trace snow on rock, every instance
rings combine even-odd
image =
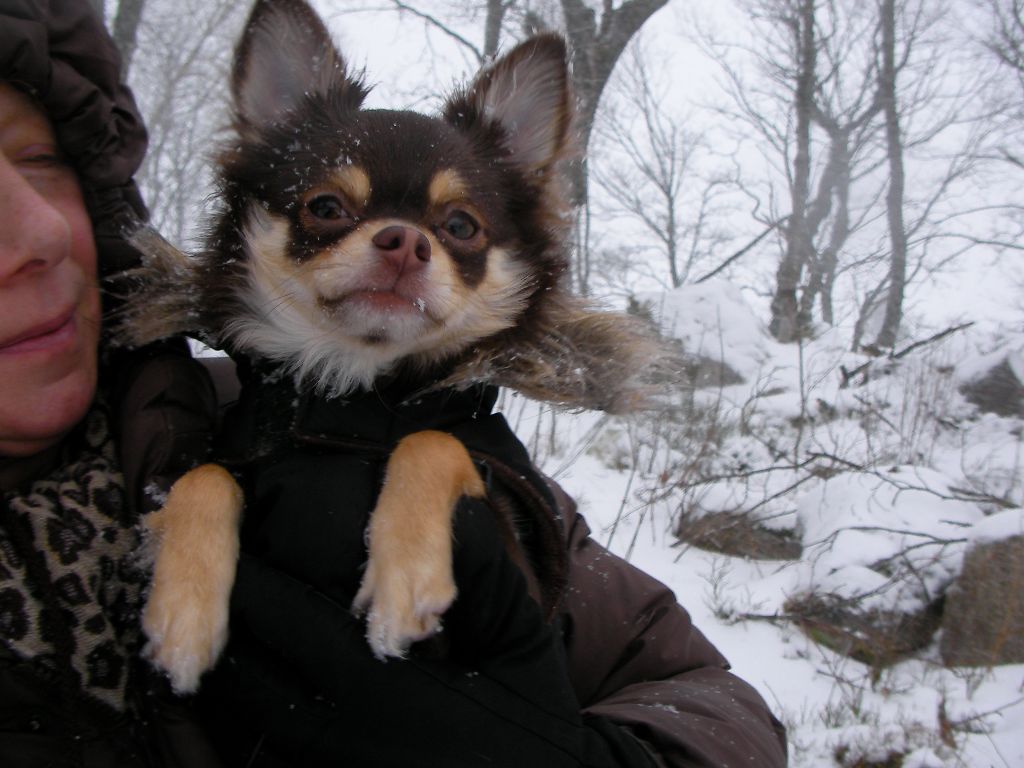
[[[914,751],[906,756],[903,760],[902,768],[944,768],[945,762],[930,748],[923,748]]]
[[[1009,360],[1012,369],[1020,381],[1024,381],[1024,334],[1015,334],[1000,339],[994,350],[986,352],[967,352],[957,364],[955,373],[958,380],[961,384],[966,384],[981,378],[992,369],[1005,360]]]
[[[956,376],[960,383],[960,389],[966,398],[982,410],[1006,416],[1024,416],[1024,335],[1015,335],[1001,343],[996,351],[985,354],[969,355],[957,365]]]
[[[683,286],[667,292],[640,294],[636,299],[650,310],[665,334],[681,341],[686,352],[723,363],[748,381],[756,379],[772,355],[777,344],[770,336],[765,327],[746,302],[739,288],[724,280],[710,280],[700,284]]]
[[[960,570],[969,528],[982,519],[983,514],[976,504],[953,498],[948,477],[926,467],[903,467],[875,472],[850,472],[817,483],[798,503],[798,523],[804,539],[805,590],[859,601],[864,610],[912,611],[937,597]]]
[[[967,534],[969,539],[975,543],[984,543],[997,541],[1016,536],[1024,536],[1024,508],[1016,508],[988,516],[971,527]]]

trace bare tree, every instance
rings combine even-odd
[[[811,109],[812,123],[825,134],[826,158],[814,198],[808,206],[805,225],[812,241],[806,282],[799,301],[798,326],[805,330],[811,327],[814,303],[820,299],[821,317],[826,324],[834,324],[833,289],[839,266],[841,252],[857,225],[852,218],[851,193],[856,163],[870,168],[872,161],[863,159],[864,150],[869,146],[876,131],[873,121],[882,109],[871,59],[852,67],[849,61],[851,51],[863,46],[872,25],[854,6],[851,13],[844,13],[833,3],[826,11],[826,28],[817,58],[820,68]],[[830,222],[827,237],[822,229]]]
[[[1024,117],[1024,0],[985,0],[985,6],[990,13],[992,21],[991,27],[983,43],[999,64],[1001,71],[1011,74],[1014,87],[1005,88],[1007,104],[1000,105],[1005,118],[1009,135],[999,150],[1001,158],[1019,169],[1024,169],[1024,156],[1020,149],[1019,126]]]
[[[781,341],[795,341],[811,332],[814,306],[820,300],[822,319],[834,322],[832,294],[843,248],[866,218],[850,209],[852,185],[878,161],[866,156],[879,129],[873,118],[879,113],[873,59],[862,54],[869,49],[873,26],[857,4],[820,0],[750,0],[745,3],[757,42],[740,51],[754,62],[759,76],[750,75],[750,68],[731,65],[729,46],[723,47],[705,34],[705,48],[723,67],[732,108],[723,113],[754,128],[767,164],[785,179],[785,185],[767,180],[767,205],[762,202],[765,193],[753,191],[748,177],[744,188],[757,200],[758,220],[766,230],[778,230],[781,253],[772,291],[770,331]]]
[[[994,113],[984,95],[990,87],[990,72],[964,49],[962,31],[941,25],[948,5],[921,0],[880,0],[878,6],[878,94],[883,107],[883,143],[885,179],[886,273],[878,288],[874,311],[877,316],[869,337],[855,337],[854,349],[867,339],[866,351],[892,351],[902,329],[904,296],[909,286],[938,271],[977,245],[993,243],[996,238],[964,237],[960,229],[971,227],[973,217],[1007,210],[1003,193],[993,188],[974,207],[955,201],[991,156],[989,148],[999,137],[991,130]],[[864,330],[872,323],[860,322]],[[912,173],[914,184],[906,183]]]
[[[601,17],[584,0],[561,0],[566,35],[572,48],[573,83],[578,106],[577,127],[584,150],[588,145],[601,97],[618,60],[633,37],[654,13],[666,5],[667,0],[628,0],[615,8],[610,0],[603,0]],[[586,164],[583,160],[576,165],[571,178],[576,199],[581,205],[586,197],[587,181]]]
[[[198,216],[211,184],[210,163],[218,129],[226,122],[223,110],[229,59],[247,7],[229,0],[148,0],[145,17],[138,27],[138,44],[130,76],[150,133],[150,146],[138,177],[142,191],[151,209],[155,226],[172,241],[182,242],[194,235]]]
[[[885,123],[885,143],[889,179],[886,203],[887,218],[891,251],[884,319],[875,342],[876,347],[890,349],[895,346],[897,332],[901,323],[903,298],[907,271],[907,235],[903,216],[905,176],[903,159],[904,151],[898,104],[896,48],[896,0],[882,0],[879,7],[881,34],[879,85],[879,99],[882,105]]]
[[[773,286],[770,329],[780,341],[795,341],[812,331],[817,302],[824,322],[834,323],[833,291],[837,277],[845,272],[860,273],[859,283],[874,285],[857,326],[857,346],[866,332],[872,345],[890,348],[901,324],[904,286],[965,249],[948,243],[956,219],[970,215],[962,206],[954,210],[949,202],[976,169],[985,113],[977,106],[978,76],[958,52],[952,27],[939,31],[945,5],[912,0],[893,0],[892,5],[858,3],[851,0],[747,0],[756,40],[746,46],[731,46],[756,64],[758,76],[729,58],[736,52],[711,41],[706,48],[721,61],[732,106],[724,112],[754,128],[769,169],[759,188],[752,186],[747,168],[744,185],[751,195],[767,201],[758,220],[765,226],[779,221],[779,265]],[[909,162],[916,180],[909,195],[904,180]],[[862,276],[884,266],[885,276]],[[887,319],[875,310],[887,308]],[[879,314],[871,323],[866,314]]]
[[[473,55],[479,64],[483,64],[497,55],[503,39],[506,23],[514,18],[519,21],[520,27],[524,22],[523,12],[514,15],[513,11],[519,11],[519,0],[485,0],[475,3],[453,3],[446,9],[441,12],[432,12],[424,10],[419,4],[398,0],[391,0],[393,7],[401,13],[406,13],[422,20],[429,25],[455,41]],[[472,22],[478,21],[481,14],[483,15],[483,44],[478,44],[457,29],[448,19],[459,17]]]
[[[770,330],[781,341],[794,341],[812,331],[814,304],[820,300],[822,321],[834,323],[833,290],[842,250],[857,227],[851,209],[851,189],[856,176],[868,172],[876,161],[865,155],[878,129],[874,119],[881,111],[874,60],[857,55],[871,38],[873,17],[865,15],[859,6],[818,0],[789,0],[760,3],[760,13],[786,31],[791,67],[773,66],[776,80],[791,83],[795,129],[783,145],[787,156],[793,157],[788,166],[790,211],[783,231],[785,248],[777,271]],[[820,170],[814,173],[816,154]]]
[[[125,75],[129,72],[137,43],[138,31],[146,0],[119,0],[116,16],[113,23],[113,38],[120,51]]]
[[[805,267],[812,257],[813,243],[807,220],[807,208],[811,179],[811,132],[815,93],[817,82],[816,0],[787,0],[772,9],[777,22],[790,30],[795,68],[793,75],[794,82],[793,105],[796,121],[790,197],[791,205],[786,231],[786,247],[776,274],[776,287],[771,306],[770,332],[778,339],[785,342],[796,340],[807,330],[799,315],[798,291]]]
[[[1024,96],[1024,0],[988,0],[987,4],[993,18],[993,30],[986,43],[989,49],[1005,67],[1015,74],[1020,90]]]
[[[622,217],[639,225],[639,235],[652,241],[660,266],[649,270],[649,275],[668,287],[678,287],[690,278],[692,271],[712,257],[718,246],[730,239],[714,223],[718,201],[732,180],[723,173],[708,174],[699,167],[704,157],[710,154],[709,147],[697,132],[684,129],[682,115],[672,115],[665,106],[673,103],[667,90],[657,84],[638,37],[630,46],[613,83],[610,104],[604,106],[596,122],[594,147],[599,147],[591,167],[592,179],[602,192],[602,203],[593,204],[603,213],[606,209],[610,217]]]

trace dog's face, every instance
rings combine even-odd
[[[366,385],[404,361],[429,367],[515,325],[538,294],[552,287],[565,267],[554,195],[557,164],[568,148],[570,107],[564,45],[556,36],[538,37],[518,47],[448,100],[440,118],[410,112],[360,109],[366,90],[349,74],[318,17],[300,0],[259,0],[236,52],[233,86],[237,140],[222,157],[225,206],[215,248],[231,266],[234,310],[224,329],[227,340],[237,348],[283,362],[333,394]]]

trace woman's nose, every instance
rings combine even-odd
[[[66,257],[70,251],[71,233],[69,223],[57,208],[44,198],[29,181],[25,179],[6,157],[0,154],[0,206],[6,226],[0,228],[0,283],[38,272],[46,271]]]

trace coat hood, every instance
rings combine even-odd
[[[122,83],[120,57],[115,45],[88,3],[77,0],[0,0],[0,77],[34,97],[51,120],[59,144],[79,176],[93,223],[100,256],[100,270],[105,276],[137,263],[137,254],[121,236],[127,224],[147,218],[147,212],[133,179],[148,146],[145,127],[130,90]]]

